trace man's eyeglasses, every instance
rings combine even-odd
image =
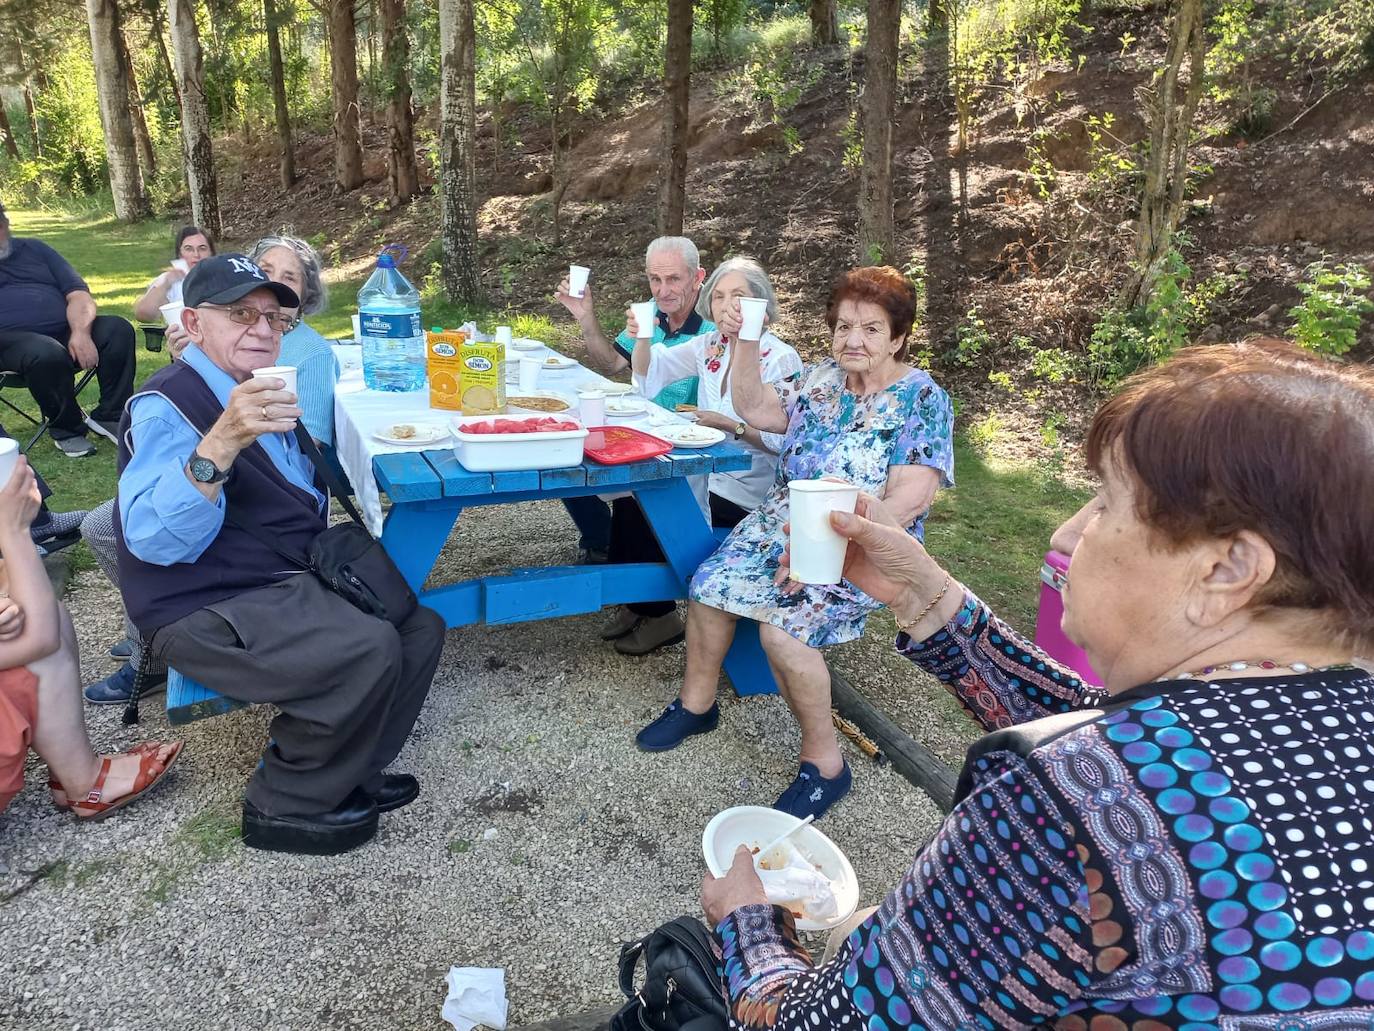
[[[280,311],[262,311],[254,307],[245,305],[224,306],[203,304],[197,307],[225,312],[230,320],[237,324],[250,327],[255,325],[260,318],[265,319],[274,331],[283,333],[289,331],[296,323],[296,317]]]

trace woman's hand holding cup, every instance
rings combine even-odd
[[[836,512],[830,514],[830,524],[835,531],[849,540],[842,577],[871,597],[893,609],[899,619],[914,614],[941,590],[946,573],[917,540],[900,527],[877,498],[861,492],[854,514]],[[803,585],[790,581],[790,554],[785,548],[775,580],[785,593],[793,593]]]

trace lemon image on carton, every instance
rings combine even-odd
[[[461,347],[460,407],[463,415],[481,415],[503,413],[506,407],[505,386],[505,349],[502,343],[465,340]]]

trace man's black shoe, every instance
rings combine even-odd
[[[379,791],[372,797],[380,814],[396,810],[417,799],[420,790],[418,781],[413,775],[403,774],[383,774],[383,783]]]
[[[245,799],[243,806],[242,829],[244,844],[249,847],[270,851],[315,855],[333,855],[347,851],[368,841],[375,835],[378,823],[378,809],[372,799],[360,790],[355,789],[332,811],[310,815],[270,816],[263,813]]]

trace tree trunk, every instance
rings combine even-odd
[[[821,46],[835,44],[839,39],[837,11],[834,0],[810,0],[808,10],[811,26],[811,38],[814,45]]]
[[[551,199],[552,232],[550,242],[555,247],[562,243],[561,206],[567,186],[566,179],[566,158],[562,141],[562,129],[559,109],[555,106],[551,111],[550,125],[551,139],[551,178],[552,182]]]
[[[169,24],[176,61],[177,81],[182,103],[183,150],[188,188],[192,203],[192,221],[217,239],[222,233],[210,131],[209,111],[204,88],[203,60],[195,13],[195,0],[169,0]]]
[[[3,101],[0,99],[0,133],[4,138],[5,150],[13,160],[19,161],[21,157],[8,117]]]
[[[164,9],[159,0],[147,0],[147,8],[151,26],[150,36],[157,46],[167,80],[174,95],[179,115],[184,118],[184,113],[180,87],[164,35]]]
[[[957,0],[929,0],[927,11],[928,27],[932,32],[945,30],[949,28],[950,8]]]
[[[414,139],[414,113],[408,72],[409,48],[406,20],[405,0],[381,0],[383,43],[382,61],[388,97],[387,113],[388,151],[388,190],[390,203],[394,206],[414,198],[419,192],[418,172]]]
[[[274,0],[264,0],[264,9],[276,127],[280,149],[279,166],[280,180],[283,190],[290,190],[296,179],[291,124],[284,75],[284,66],[281,51],[279,17]]]
[[[115,0],[86,0],[86,5],[100,109],[116,217],[123,221],[135,221],[149,216],[151,211],[139,167],[133,127],[129,109],[129,81],[118,43],[122,29],[120,14]]]
[[[685,209],[685,184],[687,169],[689,134],[689,109],[693,15],[693,0],[669,0],[664,79],[663,166],[658,209],[658,230],[660,235],[682,235]]]
[[[335,142],[335,181],[341,191],[350,191],[360,186],[363,181],[358,99],[358,83],[356,57],[356,29],[353,0],[329,0],[329,43],[333,100],[333,127]]]
[[[22,91],[32,142],[34,157],[38,158],[42,156],[42,148],[39,127],[33,95],[27,80],[22,83]]]
[[[860,262],[876,264],[893,260],[895,249],[892,185],[892,127],[895,114],[896,81],[901,0],[868,0],[864,90],[861,105],[862,127],[862,167],[860,180],[858,249]]]
[[[473,0],[439,0],[441,75],[440,170],[443,287],[451,300],[471,304],[480,301],[477,248],[475,166],[476,124],[475,80],[476,50]]]
[[[120,53],[128,76],[130,110],[138,153],[140,157],[145,176],[150,179],[157,171],[156,159],[143,107],[142,97],[136,76],[136,72],[127,42],[127,35],[121,27],[118,39]]]
[[[1187,173],[1187,157],[1194,117],[1204,83],[1205,25],[1202,13],[1202,0],[1181,0],[1173,21],[1166,64],[1149,87],[1141,89],[1141,101],[1150,136],[1136,237],[1134,265],[1123,289],[1121,301],[1127,307],[1145,302],[1151,295],[1163,260],[1168,255],[1182,212]],[[1180,103],[1178,81],[1185,59],[1189,66],[1189,79]]]

